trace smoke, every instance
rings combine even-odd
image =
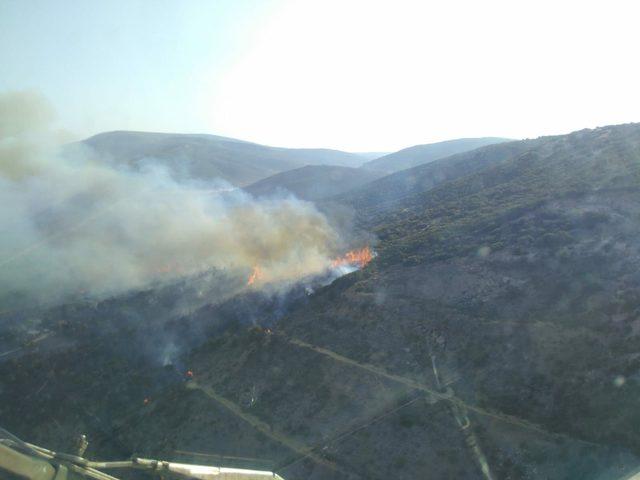
[[[36,94],[20,92],[0,95],[0,308],[24,304],[47,304],[80,294],[100,297],[215,268],[246,277],[256,265],[268,273],[270,282],[288,282],[323,271],[339,242],[338,234],[312,204],[291,198],[256,200],[240,190],[220,182],[214,185],[178,183],[164,170],[151,166],[141,172],[119,169],[97,157],[96,153],[81,144],[65,149],[63,155],[55,145],[56,133],[50,128],[54,113],[45,100]]]

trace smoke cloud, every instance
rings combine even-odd
[[[174,181],[166,171],[152,166],[141,172],[118,169],[81,144],[65,148],[63,155],[55,145],[56,133],[50,128],[54,113],[45,100],[36,94],[21,92],[0,95],[0,309],[23,304],[47,304],[80,294],[99,297],[141,287],[214,268],[245,276],[257,265],[265,272],[266,280],[285,282],[324,271],[339,244],[338,234],[312,204],[292,198],[257,200],[222,182],[207,186]]]

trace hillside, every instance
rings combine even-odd
[[[176,178],[206,180],[222,179],[240,187],[277,173],[307,165],[336,165],[356,167],[362,164],[364,158],[357,154],[325,149],[294,149],[271,147],[214,135],[149,133],[145,132],[117,131],[99,134],[84,140],[83,143],[90,146],[113,162],[139,168],[148,162],[165,166]]]
[[[241,398],[244,384],[254,385],[261,398],[247,410],[297,437],[303,427],[312,444],[323,438],[361,408],[390,404],[377,395],[397,395],[397,406],[418,389],[437,390],[431,364],[434,359],[469,414],[480,444],[497,478],[523,478],[544,470],[547,478],[592,478],[603,473],[599,460],[615,454],[640,455],[639,379],[638,294],[640,262],[640,125],[627,125],[587,131],[525,143],[524,151],[485,169],[406,198],[396,209],[370,219],[379,238],[378,257],[367,269],[339,279],[290,312],[278,325],[276,339],[265,335],[220,339],[194,355],[191,361],[204,378],[198,380],[233,401]],[[450,457],[437,449],[442,445],[455,446],[453,423],[438,401],[430,407],[385,422],[366,434],[330,447],[328,456],[341,465],[356,465],[360,477],[369,479],[375,470],[384,478],[393,474],[388,462],[374,463],[377,456],[403,466],[401,477],[411,478],[432,473],[435,478],[478,477],[461,469],[473,463],[473,453],[453,446]],[[440,442],[421,437],[435,431]],[[377,377],[381,386],[361,385]],[[252,353],[240,360],[239,347]]]
[[[391,173],[421,165],[446,157],[456,154],[472,150],[484,146],[509,141],[509,139],[494,137],[485,137],[481,138],[467,138],[451,140],[429,144],[414,146],[397,151],[366,162],[362,167],[365,168]]]
[[[302,199],[314,201],[337,195],[359,187],[381,177],[381,173],[363,169],[326,165],[314,166],[311,165],[276,174],[252,184],[243,189],[255,196],[268,196],[280,192],[290,192]]]
[[[395,199],[391,208],[377,209],[374,197],[361,197],[358,220],[378,236],[377,257],[364,269],[344,276],[326,286],[263,297],[247,292],[196,308],[176,308],[182,296],[201,290],[188,284],[99,302],[65,306],[40,316],[24,315],[51,334],[45,342],[29,342],[22,352],[0,359],[0,415],[7,428],[33,442],[69,450],[74,433],[88,433],[96,456],[121,458],[133,454],[201,462],[204,453],[265,459],[287,479],[486,478],[481,469],[490,470],[494,479],[620,479],[640,464],[640,323],[640,123],[492,146],[446,160],[461,163],[443,178],[439,165],[423,178],[436,181],[421,184]],[[163,346],[162,339],[185,344],[171,364],[158,365],[150,352]],[[159,324],[156,317],[179,311]]]
[[[374,160],[381,157],[389,154],[391,152],[357,152],[357,154],[369,161]]]
[[[404,201],[414,195],[426,192],[440,185],[477,172],[505,161],[534,148],[543,143],[545,138],[540,139],[500,143],[479,148],[471,151],[458,154],[385,176],[368,184],[336,196],[327,200],[331,203],[351,206],[354,210],[358,212],[361,219],[367,219],[371,222],[377,216],[395,209],[401,209]]]

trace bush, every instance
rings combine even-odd
[[[573,242],[573,238],[568,232],[564,231],[561,231],[553,233],[546,233],[541,237],[537,241],[538,246],[543,247],[551,248],[566,245]]]
[[[588,211],[583,214],[581,218],[581,223],[583,227],[591,229],[595,227],[600,224],[609,222],[610,216],[608,213],[604,212]]]

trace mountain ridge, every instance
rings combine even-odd
[[[365,159],[358,154],[328,149],[292,149],[281,147],[272,147],[237,139],[206,134],[183,134],[123,131],[112,131],[95,135],[79,143],[90,146],[109,161],[135,168],[140,168],[150,160],[167,168],[173,176],[180,180],[184,179],[205,181],[217,179],[222,179],[238,186],[244,186],[277,173],[310,164],[332,164],[348,166],[359,166]]]
[[[273,195],[279,192],[289,192],[302,199],[316,201],[337,195],[359,187],[383,176],[380,172],[349,167],[328,165],[308,165],[299,168],[282,172],[258,181],[244,188],[248,192],[255,196],[266,196]]]
[[[511,141],[510,139],[498,137],[479,137],[477,138],[464,138],[452,139],[439,142],[412,146],[400,150],[369,161],[362,165],[362,168],[367,168],[392,173],[407,169],[424,164],[456,154],[476,149],[487,145]]]

